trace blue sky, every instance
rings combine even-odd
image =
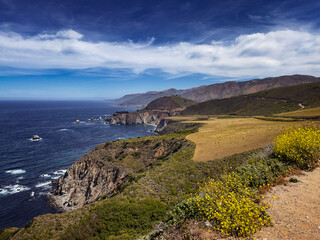
[[[202,85],[222,82],[232,80],[236,81],[290,74],[304,74],[320,76],[320,0],[301,1],[297,0],[278,1],[272,0],[245,0],[179,1],[169,0],[155,1],[139,0],[135,1],[55,0],[48,1],[36,0],[0,0],[0,99],[110,99],[120,97],[124,94],[171,88],[183,89]]]

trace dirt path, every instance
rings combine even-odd
[[[282,185],[274,187],[272,191],[266,194],[265,200],[270,202],[272,206],[268,211],[274,222],[274,226],[272,227],[264,228],[255,235],[256,239],[263,240],[316,240],[320,240],[320,168],[316,168],[313,172],[309,172],[302,176],[293,176],[301,182],[295,183],[288,183],[287,186]],[[276,199],[273,198],[274,195]]]

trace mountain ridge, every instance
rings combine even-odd
[[[151,91],[144,93],[130,94],[114,100],[115,105],[121,107],[144,107],[152,101],[161,97],[173,95],[179,95],[182,97],[198,102],[204,102],[209,100],[226,98],[248,94],[270,89],[279,87],[296,85],[304,83],[319,82],[320,78],[308,75],[301,75],[298,74],[294,75],[287,75],[276,77],[270,77],[262,79],[256,79],[245,81],[230,81],[222,83],[217,83],[209,85],[203,85],[201,86],[183,90],[179,90],[172,88],[161,91]]]
[[[203,102],[190,106],[181,112],[182,115],[233,115],[252,116],[263,115],[267,116],[279,113],[292,111],[301,109],[302,108],[312,108],[320,106],[320,82],[316,82],[312,83],[308,83],[291,86],[280,87],[259,92],[221,99],[216,99]]]

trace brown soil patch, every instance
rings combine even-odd
[[[217,159],[239,153],[262,147],[272,142],[276,136],[290,126],[299,124],[299,122],[287,122],[265,121],[252,118],[212,119],[198,122],[205,123],[205,125],[201,127],[197,133],[190,134],[186,138],[194,142],[196,145],[195,153],[193,159],[196,161],[205,161]],[[193,120],[189,118],[188,121]]]
[[[320,168],[316,168],[313,172],[309,172],[302,176],[293,176],[301,182],[295,183],[288,183],[287,186],[283,185],[274,187],[273,190],[265,195],[265,200],[271,202],[269,203],[273,206],[269,208],[268,212],[274,221],[274,226],[261,229],[256,235],[256,239],[263,240],[300,240],[304,239],[313,240],[320,240]],[[276,199],[273,198],[274,195]]]

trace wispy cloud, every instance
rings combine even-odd
[[[305,31],[283,30],[245,35],[241,35],[232,41],[225,42],[221,41],[208,44],[196,44],[185,42],[166,45],[155,45],[153,37],[146,43],[120,42],[92,42],[84,40],[83,35],[71,29],[60,31],[54,34],[41,34],[31,37],[25,37],[16,33],[0,32],[0,66],[35,70],[60,68],[65,69],[112,68],[125,68],[137,73],[150,69],[159,69],[165,72],[173,74],[199,73],[217,76],[236,77],[247,76],[256,76],[260,77],[299,73],[304,74],[320,75],[320,34]]]

